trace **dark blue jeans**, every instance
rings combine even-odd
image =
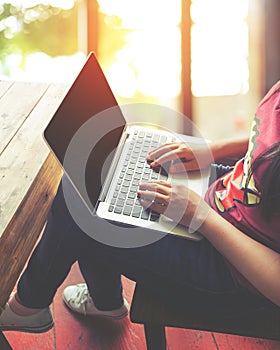
[[[45,231],[29,262],[18,284],[18,295],[23,304],[29,307],[40,308],[48,306],[52,301],[57,289],[65,279],[73,263],[77,261],[94,302],[99,309],[109,310],[121,306],[123,302],[122,291],[121,274],[133,280],[156,288],[155,281],[161,281],[160,285],[170,285],[183,291],[190,296],[191,306],[213,309],[217,311],[225,312],[225,308],[221,301],[235,300],[252,301],[252,294],[245,290],[234,281],[224,259],[206,239],[197,242],[169,235],[156,242],[149,245],[137,248],[118,248],[106,245],[96,241],[80,230],[73,220],[65,204],[62,188],[60,185],[50,213]],[[208,300],[206,306],[204,300]]]

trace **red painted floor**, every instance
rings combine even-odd
[[[76,265],[75,265],[64,284],[59,290],[52,306],[55,320],[55,327],[46,333],[42,334],[31,334],[15,332],[6,332],[5,334],[13,349],[14,350],[87,350],[91,349],[98,350],[146,350],[145,344],[143,326],[131,323],[128,317],[120,321],[109,321],[89,319],[75,315],[66,309],[62,301],[61,294],[65,286],[70,284],[74,284],[82,281],[82,278]],[[216,334],[207,332],[173,329],[169,328],[167,331],[167,339],[169,346],[168,350],[259,350],[280,350],[280,342],[259,340],[250,338],[227,335]],[[124,278],[124,289],[126,300],[131,301],[134,289],[134,283]]]

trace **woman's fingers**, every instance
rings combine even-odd
[[[180,185],[175,185],[175,186],[168,182],[164,181],[153,181],[155,182],[144,183],[139,186],[138,196],[140,203],[144,207],[157,212],[160,214],[164,214],[173,220],[178,223],[182,221],[185,213],[187,203],[188,191],[184,186]]]
[[[167,143],[169,144],[165,144],[154,150],[148,153],[147,160],[148,162],[152,162],[156,159],[160,157],[166,153],[171,152],[169,151],[176,150],[179,146],[179,144],[177,143]]]
[[[155,182],[144,183],[139,186],[138,194],[140,203],[145,207],[171,218],[175,223],[179,223],[188,226],[191,224],[193,228],[197,229],[209,212],[209,207],[199,195],[185,186],[180,184],[174,184],[164,181],[153,181]]]
[[[171,173],[178,173],[185,172],[191,170],[197,170],[198,168],[196,157],[191,148],[187,144],[180,142],[182,143],[173,143],[164,145],[148,154],[147,161],[153,169],[154,169],[160,166],[164,168],[165,167],[166,172]]]
[[[151,182],[143,183],[139,185],[139,190],[155,192],[158,192],[162,194],[168,195],[170,192],[171,187],[171,183],[166,181],[153,181]]]
[[[164,207],[168,206],[170,191],[171,193],[171,184],[165,181],[155,181],[157,182],[152,182],[140,184],[139,189],[137,193],[141,204],[145,207],[149,207],[151,209],[161,213],[164,211]]]
[[[150,202],[157,203],[161,205],[167,205],[168,200],[167,202],[168,197],[165,196],[161,194],[155,192],[145,191],[139,194],[139,198],[145,201]]]
[[[169,169],[169,173],[172,174],[185,173],[188,171],[194,171],[199,169],[199,166],[196,160],[194,159],[187,161],[189,160],[184,160],[182,159],[181,161],[175,162],[172,163]]]
[[[152,202],[156,202],[164,204],[168,203],[167,202],[167,196],[163,194],[156,192],[145,190],[147,191],[145,191],[138,193],[139,197],[140,198],[144,199],[144,200]]]
[[[157,213],[162,214],[164,213],[166,209],[166,205],[162,203],[154,202],[152,202],[148,200],[142,199],[144,198],[139,198],[140,202],[143,207],[151,210],[157,212]]]
[[[156,167],[160,165],[162,166],[166,163],[177,159],[179,160],[179,156],[177,154],[177,148],[176,150],[170,151],[157,158],[150,164],[152,168]]]

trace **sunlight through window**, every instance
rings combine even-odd
[[[218,96],[226,95],[243,94],[247,92],[249,87],[248,48],[248,25],[246,21],[248,13],[248,0],[193,0],[191,7],[191,18],[193,22],[191,34],[192,44],[192,62],[191,66],[192,76],[192,91],[194,96]]]
[[[73,80],[78,70],[84,61],[84,54],[78,51],[78,44],[77,27],[78,23],[77,14],[78,10],[77,5],[77,1],[73,0],[12,0],[0,1],[0,79],[7,79],[29,81],[63,82]]]
[[[178,0],[169,0],[165,1],[159,0],[117,0],[99,0],[100,10],[105,16],[104,22],[110,26],[107,38],[113,42],[113,47],[117,49],[110,55],[111,59],[108,59],[108,49],[110,52],[110,45],[105,46],[107,50],[104,56],[104,64],[108,63],[106,69],[109,82],[115,92],[121,97],[128,98],[146,97],[154,98],[154,102],[162,102],[165,98],[173,99],[179,96],[181,88],[181,35],[180,31],[181,9],[181,2]],[[112,33],[119,31],[119,35],[112,38]],[[102,39],[106,41],[106,36]]]
[[[97,1],[99,6],[98,33],[98,53],[111,86],[118,97],[125,99],[138,100],[162,103],[177,107],[180,99],[181,85],[181,0],[86,0]],[[14,0],[4,1],[0,0],[0,31],[1,37],[0,60],[0,77],[8,77],[12,79],[47,80],[71,80],[74,75],[70,73],[76,71],[84,59],[84,54],[79,51],[78,26],[83,25],[78,17],[79,6],[84,0]],[[191,70],[192,92],[194,96],[216,96],[242,94],[247,93],[249,86],[248,49],[248,0],[191,0],[191,18],[192,22],[191,37]]]

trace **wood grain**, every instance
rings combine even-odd
[[[39,100],[42,97],[48,86],[47,84],[37,83],[35,84],[20,82],[13,84],[10,88],[5,90],[7,83],[3,83],[2,88],[5,92],[2,96],[0,101],[1,105],[0,116],[0,154],[2,153],[21,126],[29,115],[32,110]],[[1,96],[1,89],[0,94]]]
[[[0,81],[0,99],[14,83],[10,81]]]
[[[44,129],[48,123],[63,97],[66,90],[66,86],[50,85],[47,90],[41,93],[41,97],[35,107],[32,103],[32,109],[27,118],[6,146],[0,158],[0,236],[5,229],[13,215],[15,215],[18,205],[23,199],[33,181],[45,160],[49,152],[49,150],[44,141],[42,135]],[[29,89],[35,92],[37,86],[36,84]],[[0,101],[2,107],[2,98]]]
[[[0,273],[1,278],[0,305],[4,306],[35,244],[44,225],[53,199],[56,193],[61,176],[61,169],[59,164],[52,154],[49,155],[32,184],[14,216],[9,223],[2,235],[0,243],[0,254],[1,258]]]
[[[0,82],[0,222],[0,277],[1,281],[0,296],[0,307],[5,304],[26,262],[45,223],[47,215],[58,185],[62,172],[61,168],[56,160],[51,154],[42,136],[43,131],[62,100],[68,88],[65,84],[57,85],[37,83],[7,82]]]

